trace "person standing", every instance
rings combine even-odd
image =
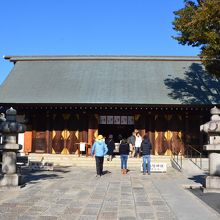
[[[110,134],[107,140],[106,139],[106,143],[108,150],[107,154],[108,156],[107,160],[110,161],[112,161],[113,155],[113,153],[115,149],[115,144],[113,139],[113,135]]]
[[[126,174],[127,172],[127,162],[130,149],[129,150],[129,145],[125,139],[122,139],[119,147],[119,152],[121,160],[121,170],[122,174]]]
[[[130,154],[129,152],[130,157],[134,157],[135,149],[135,132],[131,133],[133,134],[128,138],[128,141],[130,149]]]
[[[141,144],[141,148],[143,157],[143,175],[146,175],[146,160],[147,162],[147,167],[148,175],[150,175],[151,163],[151,156],[150,156],[151,154],[152,146],[150,142],[149,138],[147,134],[145,134],[143,140]]]
[[[102,174],[103,176],[103,168],[104,156],[108,151],[107,145],[105,143],[103,139],[104,139],[102,135],[98,135],[98,136],[92,147],[91,154],[92,156],[95,155],[96,165],[96,169],[97,175],[95,176],[100,176],[100,178]]]
[[[140,156],[140,149],[142,141],[142,137],[141,137],[139,132],[136,133],[135,142],[135,153],[134,157],[137,157],[137,154],[139,158]]]

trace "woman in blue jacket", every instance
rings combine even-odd
[[[104,139],[102,135],[98,135],[98,136],[95,142],[92,147],[91,154],[92,156],[95,155],[96,164],[96,168],[97,176],[99,176],[103,175],[103,168],[104,156],[108,151],[107,145],[105,144]]]

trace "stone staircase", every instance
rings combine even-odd
[[[71,155],[51,154],[40,154],[32,153],[28,155],[29,162],[30,161],[41,161],[43,157],[43,162],[50,162],[54,163],[55,166],[72,166],[91,167],[95,167],[95,158],[90,156],[89,157],[83,156],[78,157],[78,155]],[[152,163],[166,163],[167,167],[171,167],[171,165],[170,156],[156,156],[152,155],[151,160]],[[104,166],[107,167],[120,167],[120,156],[116,155],[111,162],[107,161],[107,159],[105,156],[104,162],[105,162]],[[128,161],[128,166],[131,167],[139,167],[141,166],[142,158],[129,158]]]

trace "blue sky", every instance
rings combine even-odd
[[[183,0],[84,0],[0,0],[0,85],[3,81],[14,65],[3,59],[3,55],[147,55],[197,55],[199,52],[198,48],[194,48],[187,46],[182,46],[170,37],[176,34],[172,27],[172,22],[174,18],[173,11],[177,10],[183,7]]]

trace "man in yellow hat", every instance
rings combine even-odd
[[[103,168],[104,156],[108,151],[107,145],[105,144],[104,139],[102,135],[98,135],[98,136],[92,147],[91,154],[92,156],[95,155],[96,163],[96,168],[97,176],[98,176],[102,177],[101,176],[103,173]]]

